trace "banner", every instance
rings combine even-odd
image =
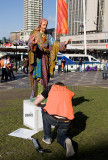
[[[66,0],[58,0],[57,9],[57,28],[56,33],[67,34],[68,34],[68,26],[67,22],[68,12],[68,7],[65,1]]]

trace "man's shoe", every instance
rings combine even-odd
[[[43,137],[42,141],[47,144],[51,144],[52,140],[51,138],[44,139]]]
[[[74,156],[75,152],[73,147],[72,144],[71,140],[68,138],[67,138],[65,142],[66,146],[66,157],[68,158]]]

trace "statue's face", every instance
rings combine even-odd
[[[43,32],[45,32],[47,27],[48,23],[47,21],[43,21],[41,25],[40,31]]]

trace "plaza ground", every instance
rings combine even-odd
[[[49,83],[50,84],[48,85],[53,84],[59,81],[63,82],[65,85],[70,86],[95,86],[108,88],[108,78],[107,80],[103,80],[102,77],[102,71],[95,71],[81,72],[83,73],[77,72],[68,72],[64,73],[64,72],[59,73],[56,71],[54,75],[54,78],[51,79]],[[19,72],[15,73],[17,72],[14,72],[16,79],[11,81],[3,82],[5,83],[0,83],[0,90],[11,89],[17,89],[30,88],[29,75],[26,74],[22,72],[17,71]]]

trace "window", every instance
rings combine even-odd
[[[84,57],[84,61],[88,62],[89,61],[88,57]]]
[[[94,43],[98,43],[98,40],[94,40]]]
[[[73,61],[79,61],[79,57],[73,57]]]
[[[100,43],[105,43],[105,40],[100,40]]]
[[[73,60],[73,57],[69,57],[69,59]]]
[[[92,58],[91,57],[91,61],[96,61],[96,59]]]
[[[84,57],[79,57],[79,61],[81,58],[82,62]]]

